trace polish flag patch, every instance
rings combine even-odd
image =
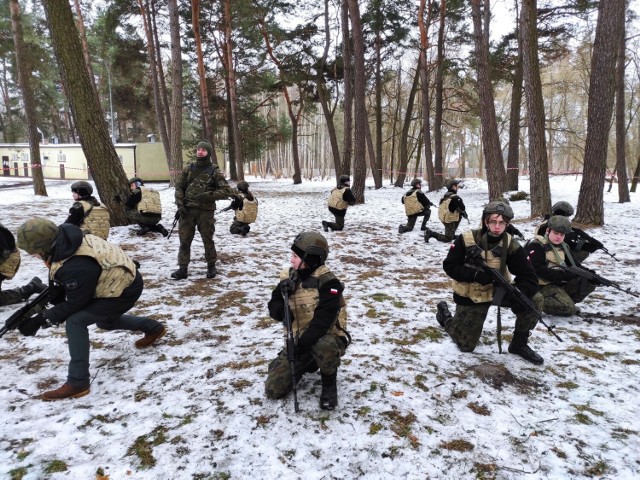
[[[330,289],[330,294],[335,295],[337,295],[339,293],[337,289],[333,288]]]

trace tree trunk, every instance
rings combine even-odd
[[[618,43],[618,55],[616,67],[616,110],[615,114],[616,150],[616,166],[618,182],[618,194],[620,203],[630,202],[626,158],[626,143],[625,112],[625,51],[626,47],[625,36],[625,25],[623,21]]]
[[[605,180],[608,140],[615,93],[615,70],[620,32],[623,27],[625,8],[625,0],[608,0],[599,4],[596,31],[591,61],[590,84],[588,98],[587,133],[585,144],[584,171],[578,200],[577,211],[574,221],[588,225],[604,225],[603,189]]]
[[[505,190],[506,176],[502,155],[500,141],[498,133],[493,91],[491,82],[489,62],[489,43],[488,32],[489,28],[488,15],[488,6],[489,0],[484,0],[484,6],[485,20],[483,29],[480,5],[481,0],[471,0],[471,4],[474,29],[474,38],[477,74],[477,86],[480,105],[480,118],[482,126],[482,138],[483,152],[485,159],[487,178],[489,189],[489,199],[493,199],[501,196]]]
[[[181,170],[183,164],[182,151],[182,119],[183,97],[182,63],[179,20],[179,14],[177,0],[168,0],[169,16],[169,21],[171,44],[171,97],[170,112],[171,140],[170,149],[171,155],[168,161],[169,171],[178,172]]]
[[[516,16],[517,16],[516,31],[518,44],[517,51],[517,61],[514,72],[512,89],[510,115],[509,128],[509,140],[507,158],[506,189],[510,191],[517,191],[519,187],[519,142],[521,129],[520,126],[520,120],[522,105],[523,81],[523,63],[522,42],[519,24],[520,20],[517,12],[518,6],[517,0],[515,0]]]
[[[75,26],[71,9],[69,3],[55,0],[43,0],[52,45],[59,65],[62,80],[69,102],[84,154],[94,179],[100,198],[110,212],[112,225],[127,225],[128,221],[125,214],[124,201],[130,194],[127,178],[111,140],[100,103],[91,84],[85,64],[78,32]]]
[[[88,42],[87,43],[86,32],[83,16],[79,0],[74,0],[74,4],[76,12],[76,26],[78,30],[80,37],[82,45],[83,51],[83,56],[85,60],[86,66],[92,85],[97,94],[97,88],[95,83],[95,79],[92,66],[91,59]],[[115,142],[115,138],[113,141]]]
[[[430,0],[427,9],[426,0],[421,0],[418,13],[418,23],[420,34],[420,49],[418,63],[418,68],[420,73],[421,87],[423,143],[428,187],[428,191],[434,191],[442,185],[442,170],[440,170],[440,179],[438,179],[433,165],[432,156],[430,110],[429,71],[426,53],[429,47],[428,38],[428,27],[431,23],[432,2]],[[424,18],[425,12],[425,8],[428,16],[426,22]]]
[[[446,0],[441,0],[440,9],[438,38],[437,51],[437,64],[435,84],[436,90],[435,105],[434,128],[434,148],[435,152],[434,163],[434,185],[429,187],[430,191],[437,190],[443,186],[443,168],[444,158],[443,151],[442,130],[444,102],[444,82],[443,78],[445,57],[444,53],[445,37],[445,26],[446,4]],[[424,131],[428,131],[425,127]]]
[[[537,0],[523,0],[520,31],[522,44],[524,88],[527,110],[530,180],[530,201],[531,217],[539,217],[551,211],[551,198],[548,169],[545,130],[545,123],[544,104],[538,59],[537,36]]]
[[[351,30],[349,20],[349,0],[342,0],[341,5],[341,20],[343,47],[344,69],[344,145],[342,163],[341,168],[336,177],[337,179],[342,174],[351,175],[351,163],[353,151],[353,94],[354,90],[353,85],[353,50],[352,41],[350,33]]]
[[[370,151],[370,155],[373,157],[370,161],[371,167],[371,172],[374,180],[375,188],[378,189],[382,187],[382,183],[381,179],[382,175],[383,116],[382,105],[382,76],[381,72],[382,66],[381,50],[382,40],[379,29],[376,29],[374,42],[375,56],[375,104],[374,108],[375,114],[375,150]],[[371,139],[370,126],[367,129],[369,133],[368,138]],[[380,15],[380,11],[377,9],[377,15]]]
[[[204,61],[202,47],[202,42],[200,32],[200,0],[191,0],[192,12],[192,26],[196,48],[197,68],[199,81],[203,136],[214,148],[212,154],[212,160],[215,164],[217,161],[215,150],[215,145],[213,137],[213,129],[211,123],[211,115],[209,105],[209,99]]]
[[[238,115],[235,68],[233,60],[232,25],[231,11],[230,4],[231,0],[224,0],[224,7],[225,50],[225,64],[228,81],[228,93],[230,102],[231,116],[232,124],[228,127],[233,129],[233,135],[235,154],[235,158],[229,161],[235,161],[236,165],[237,181],[244,180],[244,171],[241,136]]]
[[[408,153],[408,140],[410,127],[411,127],[413,111],[420,75],[420,65],[418,65],[416,69],[408,99],[399,144],[399,153],[400,157],[399,162],[399,169],[398,176],[394,184],[397,187],[403,187],[407,174],[409,156]]]
[[[11,23],[15,49],[16,63],[16,67],[18,71],[18,81],[22,95],[25,111],[30,148],[32,178],[33,182],[34,194],[41,196],[47,196],[46,186],[45,186],[42,168],[39,145],[40,139],[37,129],[38,118],[34,95],[30,80],[31,76],[31,71],[30,64],[25,47],[22,27],[20,7],[17,0],[10,0],[9,4],[11,17]]]

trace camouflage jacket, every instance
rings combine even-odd
[[[238,195],[228,184],[222,173],[218,167],[209,161],[204,162],[200,161],[196,161],[185,168],[182,173],[175,186],[175,197],[178,208],[184,207],[215,211],[216,207],[215,201],[232,197]]]

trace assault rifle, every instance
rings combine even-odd
[[[284,302],[284,321],[287,332],[286,340],[287,360],[289,361],[294,400],[294,410],[297,414],[299,411],[299,405],[297,395],[296,377],[295,366],[296,365],[295,358],[295,346],[292,321],[289,306],[289,288],[283,288],[282,291]],[[291,280],[295,281],[295,272],[294,270]]]
[[[14,312],[6,321],[4,325],[0,330],[0,338],[9,331],[20,328],[24,323],[35,315],[44,311],[49,304],[54,304],[59,297],[64,294],[63,288],[57,285],[53,286],[50,285],[46,288],[34,298]]]
[[[504,297],[508,294],[518,303],[529,311],[533,312],[539,322],[546,327],[549,332],[554,335],[557,340],[561,342],[563,341],[554,331],[555,325],[548,325],[544,320],[541,313],[536,308],[532,301],[514,285],[509,282],[499,271],[488,266],[481,256],[481,251],[478,247],[470,249],[465,262],[478,267],[491,276],[493,283],[496,287],[492,303],[499,307]]]
[[[170,231],[167,237],[167,241],[170,238],[180,218],[180,217],[179,210],[175,215],[171,230]]]
[[[578,244],[583,246],[586,242],[594,246],[594,251],[599,249],[612,258],[617,261],[620,261],[616,256],[609,251],[601,242],[595,239],[591,236],[581,229],[576,227],[572,227],[573,232],[576,234]]]
[[[601,276],[596,273],[582,267],[576,265],[568,266],[562,264],[554,263],[557,267],[558,266],[564,270],[570,272],[579,277],[584,282],[591,281],[593,284],[611,287],[640,299],[640,294],[630,290],[630,288],[625,289],[615,282],[607,279]]]
[[[462,218],[463,217],[470,225],[470,222],[466,210],[462,210],[459,212]]]
[[[232,204],[228,206],[221,210],[220,213],[222,213],[228,211],[232,209]]]

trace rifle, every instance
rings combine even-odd
[[[636,292],[631,291],[630,288],[625,289],[618,284],[601,276],[596,273],[577,265],[568,266],[552,262],[564,270],[572,273],[581,278],[581,280],[590,281],[597,285],[612,287],[618,290],[640,299],[640,294]]]
[[[299,405],[297,396],[297,392],[295,366],[295,345],[293,331],[292,321],[289,308],[289,289],[283,289],[282,291],[284,302],[284,321],[287,332],[286,340],[287,358],[289,362],[291,375],[291,380],[293,389],[294,403],[294,410],[297,414],[299,411]],[[295,283],[295,271],[294,271],[291,278]]]
[[[228,206],[221,210],[220,213],[222,213],[228,211],[232,209],[232,204]]]
[[[515,301],[528,310],[534,313],[537,319],[559,341],[563,341],[554,331],[555,325],[548,325],[544,320],[541,313],[536,308],[532,301],[514,285],[509,282],[499,271],[488,266],[482,258],[479,249],[472,249],[467,256],[466,262],[478,267],[491,276],[493,282],[496,287],[492,303],[499,307],[505,295],[509,293]]]
[[[467,212],[464,210],[462,210],[459,212],[462,217],[470,224],[470,221],[469,221]]]
[[[178,222],[180,217],[179,212],[177,212],[174,218],[174,219],[171,230],[170,231],[167,237],[167,241],[170,238]]]
[[[616,261],[620,261],[616,256],[616,254],[612,254],[601,242],[595,239],[581,229],[576,227],[572,227],[573,232],[575,233],[578,240],[578,244],[582,245],[585,243],[591,243],[595,248],[595,250],[601,249],[604,253],[608,255]]]
[[[17,329],[33,316],[46,310],[47,305],[52,304],[64,293],[63,287],[58,285],[53,286],[49,285],[33,299],[21,307],[10,316],[6,321],[4,325],[0,330],[0,337],[4,336],[8,331]]]

